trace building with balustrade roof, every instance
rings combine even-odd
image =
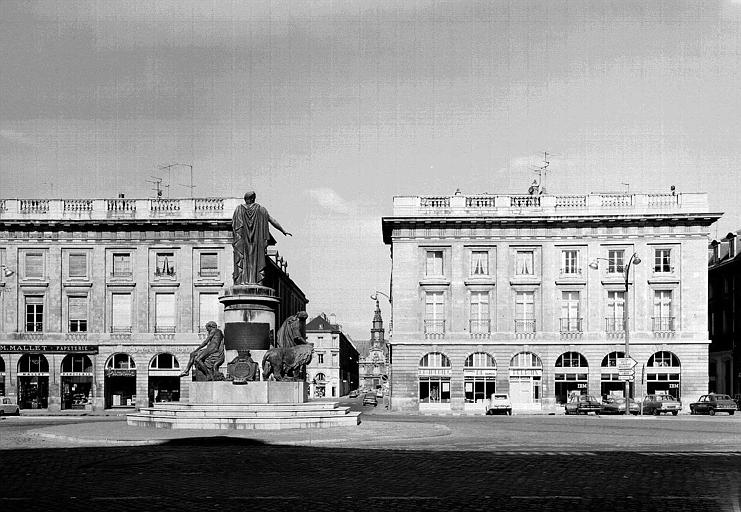
[[[623,395],[627,379],[631,396],[665,391],[687,401],[707,392],[708,372],[707,286],[707,250],[709,226],[722,215],[709,210],[706,193],[672,194],[502,195],[402,196],[393,199],[393,215],[382,219],[384,242],[391,246],[393,335],[390,340],[391,409],[439,413],[484,413],[484,400],[494,392],[509,393],[515,411],[554,410],[572,394]],[[617,367],[625,357],[627,335],[629,355],[637,362],[632,374]],[[627,303],[628,323],[624,322]]]
[[[0,199],[0,375],[0,395],[14,396],[23,409],[106,409],[145,406],[154,401],[187,399],[187,389],[179,375],[190,354],[204,339],[206,321],[214,320],[223,329],[223,308],[218,299],[223,287],[232,285],[231,217],[241,198],[121,199],[64,199],[58,200]],[[276,324],[305,308],[308,299],[288,274],[286,263],[275,250],[269,252],[266,282],[280,298],[276,313]]]

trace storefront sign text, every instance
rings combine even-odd
[[[98,346],[94,345],[59,345],[37,344],[4,344],[0,346],[0,353],[73,353],[98,354]]]

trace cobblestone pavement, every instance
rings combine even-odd
[[[25,436],[27,431],[76,429],[77,433],[103,432],[116,433],[120,422],[41,425],[21,417],[0,421],[0,463],[4,471],[0,484],[0,511],[69,510],[271,510],[529,510],[679,510],[740,511],[741,455],[740,424],[729,418],[716,421],[674,418],[647,420],[584,418],[431,418],[386,416],[365,419],[365,432],[352,440],[336,428],[316,435],[325,445],[276,444],[301,433],[263,433],[259,436],[240,435],[235,437],[209,432],[160,439],[161,444],[144,446],[79,446],[68,441]],[[601,442],[624,438],[635,439],[629,447],[606,450]],[[20,450],[5,444],[9,430],[29,441]],[[384,430],[388,435],[385,450],[371,444],[372,436]],[[505,446],[489,442],[499,434],[514,440]],[[557,443],[577,435],[581,444]],[[162,431],[140,430],[141,435],[160,436]],[[694,431],[708,436],[706,443],[694,438]],[[537,438],[548,442],[534,447],[531,442]]]

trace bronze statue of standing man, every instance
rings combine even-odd
[[[279,223],[269,215],[268,211],[262,206],[255,202],[256,194],[253,190],[244,195],[245,204],[241,204],[236,208],[232,218],[234,267],[233,278],[235,285],[246,284],[262,285],[266,264],[266,250],[268,245],[274,245],[275,241],[270,233],[269,224],[271,224],[286,236],[292,236],[292,234],[285,231]]]

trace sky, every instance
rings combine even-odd
[[[179,164],[168,173],[159,166],[176,163],[193,165],[193,195],[241,197],[248,189],[294,237],[275,235],[291,276],[309,296],[308,314],[332,313],[354,339],[368,339],[375,305],[370,294],[389,290],[390,251],[382,242],[381,217],[392,214],[393,196],[490,193],[525,193],[546,150],[551,154],[548,193],[630,192],[708,192],[711,209],[725,214],[711,229],[713,238],[741,228],[741,93],[741,0],[694,2],[670,1],[389,1],[367,0],[310,1],[27,1],[1,0],[0,5],[0,198],[152,197],[152,176],[162,177],[166,197],[189,197],[190,168]],[[388,330],[389,306],[381,295],[381,307]]]

